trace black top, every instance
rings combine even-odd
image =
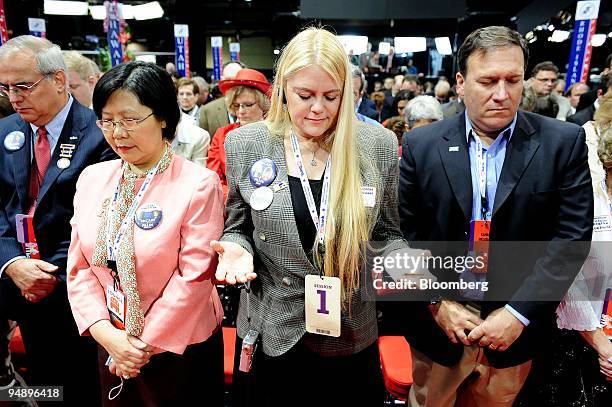
[[[314,244],[316,236],[316,228],[312,220],[301,183],[298,177],[289,176],[289,186],[291,195],[294,214],[301,243],[304,250],[310,259],[312,256],[312,248]],[[317,210],[317,214],[319,213],[323,180],[309,180],[310,186]]]

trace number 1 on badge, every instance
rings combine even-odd
[[[311,333],[336,337],[340,336],[341,328],[341,297],[340,293],[341,283],[339,278],[314,275],[307,275],[305,278],[305,305],[306,331]]]

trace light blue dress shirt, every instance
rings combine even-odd
[[[381,126],[382,128],[382,124],[381,123],[366,116],[360,113],[357,112],[355,113],[358,120],[363,122],[377,126]]]
[[[488,207],[486,210],[486,220],[491,220],[497,187],[503,166],[505,158],[507,146],[514,132],[517,120],[517,115],[515,114],[514,118],[508,127],[501,131],[500,134],[490,146],[481,143],[482,151],[482,156],[486,161],[486,195]],[[466,109],[465,113],[465,132],[468,144],[472,185],[472,220],[483,220],[482,204],[479,183],[477,156],[477,143],[475,137],[478,137],[474,131]],[[469,269],[460,276],[465,281],[470,281],[481,282],[486,281],[486,273],[472,273]],[[506,304],[506,308],[510,312],[526,326],[531,322],[515,310],[510,305]],[[481,300],[484,292],[480,290],[474,291],[466,291],[462,294],[470,299]]]
[[[51,156],[52,156],[62,131],[73,102],[73,98],[69,93],[69,98],[66,104],[60,112],[48,123],[44,126],[47,131],[47,136],[49,141],[50,147]],[[34,136],[34,143],[31,144],[31,157],[33,157],[33,148],[38,136],[37,132],[39,127],[31,123],[30,122],[30,126],[33,132]]]

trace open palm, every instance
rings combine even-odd
[[[214,277],[220,282],[224,282],[231,285],[238,283],[245,283],[256,278],[258,276],[254,273],[253,258],[251,254],[237,243],[229,242],[211,241],[211,248],[219,254],[219,263]]]

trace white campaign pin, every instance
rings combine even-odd
[[[256,189],[251,195],[249,201],[250,206],[255,210],[261,211],[269,207],[273,200],[273,190],[268,187],[260,187]]]
[[[9,151],[16,151],[22,148],[25,142],[25,136],[23,132],[19,131],[13,131],[6,136],[4,140],[4,147]]]
[[[71,163],[69,159],[67,158],[60,158],[57,162],[57,167],[61,169],[65,169],[69,167]]]

